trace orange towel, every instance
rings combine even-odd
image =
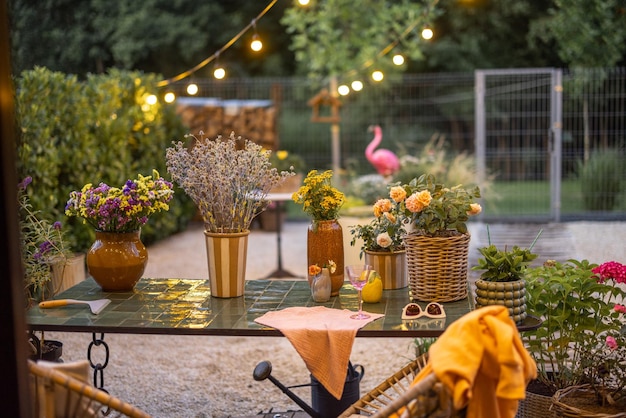
[[[429,362],[414,380],[419,381],[431,371],[452,391],[455,409],[461,409],[467,406],[467,418],[513,418],[517,411],[519,399],[524,399],[526,386],[530,380],[536,378],[536,365],[524,347],[514,322],[510,319],[507,308],[503,306],[489,306],[471,312],[450,325],[429,350]]]
[[[352,347],[357,331],[368,323],[385,315],[370,313],[370,318],[362,320],[351,319],[352,311],[327,308],[322,306],[314,307],[292,307],[277,311],[269,311],[254,321],[277,329],[283,333],[300,355],[311,374],[337,399],[341,399],[347,373],[347,368]]]

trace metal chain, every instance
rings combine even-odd
[[[96,337],[96,333],[92,333],[92,342],[88,345],[87,355],[90,365],[94,371],[93,378],[93,383],[95,387],[108,393],[108,392],[104,387],[104,370],[107,366],[109,361],[109,347],[104,340],[104,333],[101,333],[99,338]],[[103,346],[105,351],[104,362],[102,363],[94,363],[92,356],[92,348],[95,346]]]

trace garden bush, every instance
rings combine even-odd
[[[583,197],[583,202],[585,209],[595,211],[611,211],[615,207],[618,198],[624,186],[624,170],[621,164],[622,159],[620,150],[616,149],[607,149],[594,152],[586,163],[579,161],[578,166],[578,174],[581,185],[581,189]]]
[[[94,231],[78,218],[66,218],[63,211],[71,190],[79,190],[86,184],[103,182],[120,188],[128,178],[134,178],[138,173],[151,176],[153,168],[168,179],[165,164],[165,150],[173,140],[181,139],[187,131],[175,112],[175,107],[161,102],[149,106],[145,101],[150,94],[158,95],[156,84],[158,75],[136,72],[113,70],[105,74],[90,75],[83,81],[74,76],[38,67],[24,72],[15,80],[18,131],[17,168],[19,178],[33,177],[33,186],[29,190],[31,202],[35,210],[40,210],[51,219],[61,220],[73,251],[85,252],[94,239]],[[185,228],[195,211],[193,204],[183,192],[177,189],[169,211],[156,214],[142,229],[142,240],[148,244]]]

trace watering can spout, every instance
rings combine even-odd
[[[314,418],[320,418],[320,414],[298,397],[288,388],[271,375],[272,367],[271,363],[268,361],[263,361],[258,363],[253,372],[253,378],[257,381],[268,379],[299,406],[309,415]]]

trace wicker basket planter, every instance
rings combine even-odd
[[[551,396],[548,396],[534,393],[527,390],[525,393],[526,398],[519,401],[517,415],[516,413],[515,418],[535,418],[539,417],[546,418],[555,418],[556,414],[550,410],[552,404],[552,400]]]
[[[457,234],[445,237],[432,237],[412,232],[405,237],[405,243],[410,293],[411,299],[428,302],[434,301],[441,302],[448,302],[460,300],[466,298],[468,293],[467,277],[468,273],[468,253],[470,238],[469,234]]]
[[[591,404],[596,396],[589,385],[581,385],[577,386],[571,386],[557,391],[552,398],[552,406],[551,410],[555,412],[555,416],[559,417],[574,418],[626,418],[626,410],[623,404],[619,407],[614,407],[613,410],[604,412],[596,410],[592,411],[580,408],[569,403],[567,399],[588,400]]]

